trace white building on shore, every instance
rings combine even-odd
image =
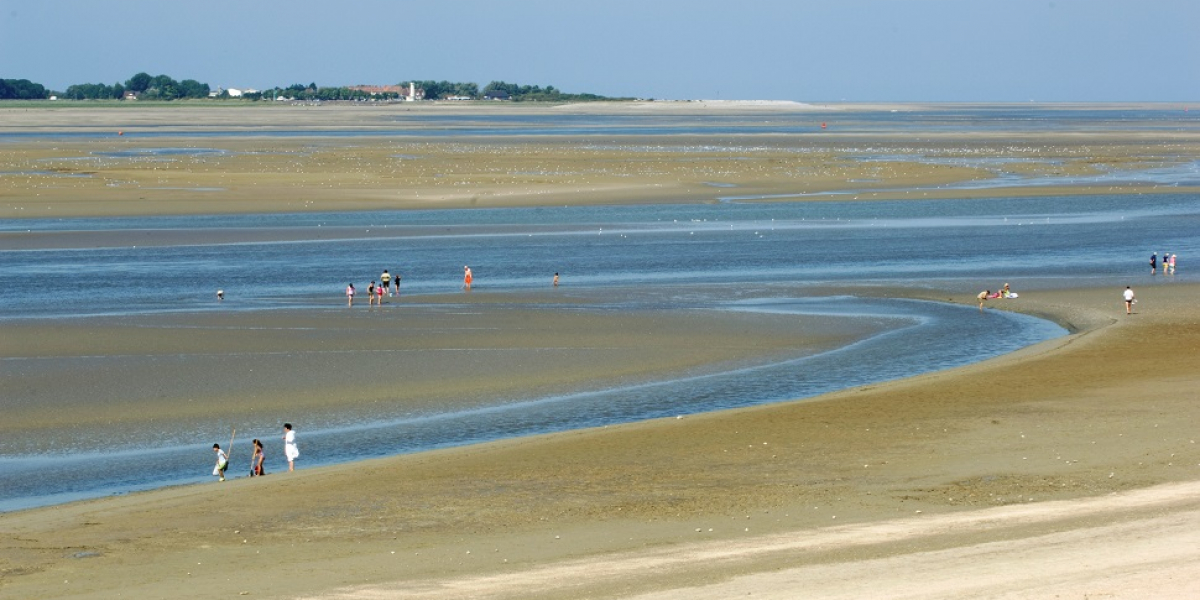
[[[259,90],[251,88],[242,89],[234,88],[221,88],[219,87],[209,92],[209,98],[216,98],[221,96],[224,94],[232,98],[242,97],[248,94],[254,94],[259,93]]]

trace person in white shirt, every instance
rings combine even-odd
[[[1125,304],[1127,312],[1127,315],[1132,313],[1132,306],[1135,301],[1135,295],[1133,291],[1130,286],[1127,286],[1123,294]]]
[[[284,445],[285,453],[288,463],[288,472],[294,471],[294,462],[299,455],[298,448],[296,444],[296,435],[290,423],[284,423]]]
[[[219,477],[219,481],[225,481],[225,471],[228,466],[228,459],[226,453],[220,448],[219,444],[213,444],[213,451],[217,454],[216,463],[212,474]]]

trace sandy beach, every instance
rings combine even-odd
[[[794,402],[508,440],[285,473],[277,456],[267,477],[177,487],[0,514],[0,596],[7,598],[590,598],[1191,598],[1200,592],[1200,451],[1193,425],[1200,416],[1196,351],[1200,343],[1200,285],[1175,283],[1139,288],[1136,314],[1126,316],[1118,288],[1033,290],[987,310],[1017,310],[1062,324],[1070,335],[974,365]],[[592,140],[562,139],[230,138],[139,141],[137,147],[202,147],[216,152],[96,160],[135,141],[140,127],[268,127],[277,123],[377,127],[379,111],[290,108],[278,112],[79,109],[23,115],[0,106],[0,131],[102,127],[125,132],[103,140],[6,140],[0,176],[0,212],[5,218],[682,201],[714,201],[735,186],[737,196],[784,194],[857,190],[883,198],[1095,192],[1090,184],[938,191],[937,186],[995,177],[992,170],[907,160],[868,162],[845,157],[896,153],[1039,158],[1002,167],[1032,175],[1094,172],[1101,165],[1161,165],[1200,158],[1200,138],[1191,134],[962,135],[721,138],[721,151],[705,150],[706,138]],[[845,342],[845,333],[821,335],[820,323],[758,315],[715,318],[667,311],[580,315],[569,306],[588,298],[477,294],[474,317],[440,311],[461,297],[423,297],[421,318],[362,319],[338,312],[172,316],[63,322],[5,323],[0,356],[54,356],[58,370],[4,377],[8,390],[100,387],[158,372],[162,358],[192,352],[214,362],[235,349],[342,353],[362,359],[378,352],[472,348],[469,376],[455,359],[412,363],[405,403],[453,403],[518,389],[547,391],[816,350]],[[244,364],[273,374],[196,384],[195,401],[163,402],[155,386],[102,411],[86,411],[80,397],[46,395],[6,408],[0,436],[9,440],[129,422],[184,423],[210,406],[235,402],[253,385],[256,411],[367,412],[382,398],[370,359],[335,361],[310,374],[311,363]],[[974,305],[973,290],[877,289],[874,293]],[[99,375],[71,371],[71,357],[117,356],[124,366]],[[2,233],[2,248],[59,246],[57,237]],[[815,110],[806,106],[745,106],[745,114]],[[81,237],[79,248],[123,243],[98,235]],[[382,328],[403,340],[402,347],[362,333]],[[609,110],[709,110],[708,107],[617,107]],[[1130,184],[1121,191],[1162,192],[1157,185]],[[187,378],[186,363],[157,377]],[[543,302],[541,311],[512,308]]]
[[[1200,459],[1191,424],[1198,410],[1193,350],[1200,336],[1194,286],[1161,286],[1142,291],[1137,314],[1126,317],[1112,290],[1070,290],[1027,295],[1016,307],[1077,325],[1077,333],[985,363],[808,401],[538,437],[213,484],[182,487],[2,515],[4,592],[15,597],[196,597],[427,598],[728,597],[732,592],[784,599],[801,586],[815,597],[854,597],[872,585],[911,586],[917,565],[942,583],[914,597],[1043,597],[1059,592],[1109,594],[1113,597],[1184,597],[1199,563],[1173,540],[1200,516],[1194,494]],[[981,580],[959,576],[960,570],[982,569],[994,559],[1003,575]],[[1087,561],[1043,557],[1087,548]]]

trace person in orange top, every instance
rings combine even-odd
[[[471,289],[473,278],[471,270],[468,266],[464,266],[464,285],[467,291]]]

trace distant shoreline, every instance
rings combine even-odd
[[[1079,101],[1053,102],[961,102],[811,101],[752,99],[648,99],[579,101],[503,101],[481,100],[361,101],[344,100],[326,101],[270,101],[184,99],[167,101],[151,100],[0,100],[0,114],[7,110],[83,108],[137,110],[210,108],[217,109],[263,109],[299,106],[315,107],[402,108],[409,110],[444,111],[449,108],[467,111],[494,112],[498,111],[535,112],[542,110],[604,114],[646,111],[697,111],[701,113],[749,110],[757,111],[804,112],[898,111],[903,112],[943,109],[978,109],[982,108],[1088,110],[1162,110],[1177,109],[1185,113],[1194,107],[1200,110],[1200,101],[1085,102]]]

